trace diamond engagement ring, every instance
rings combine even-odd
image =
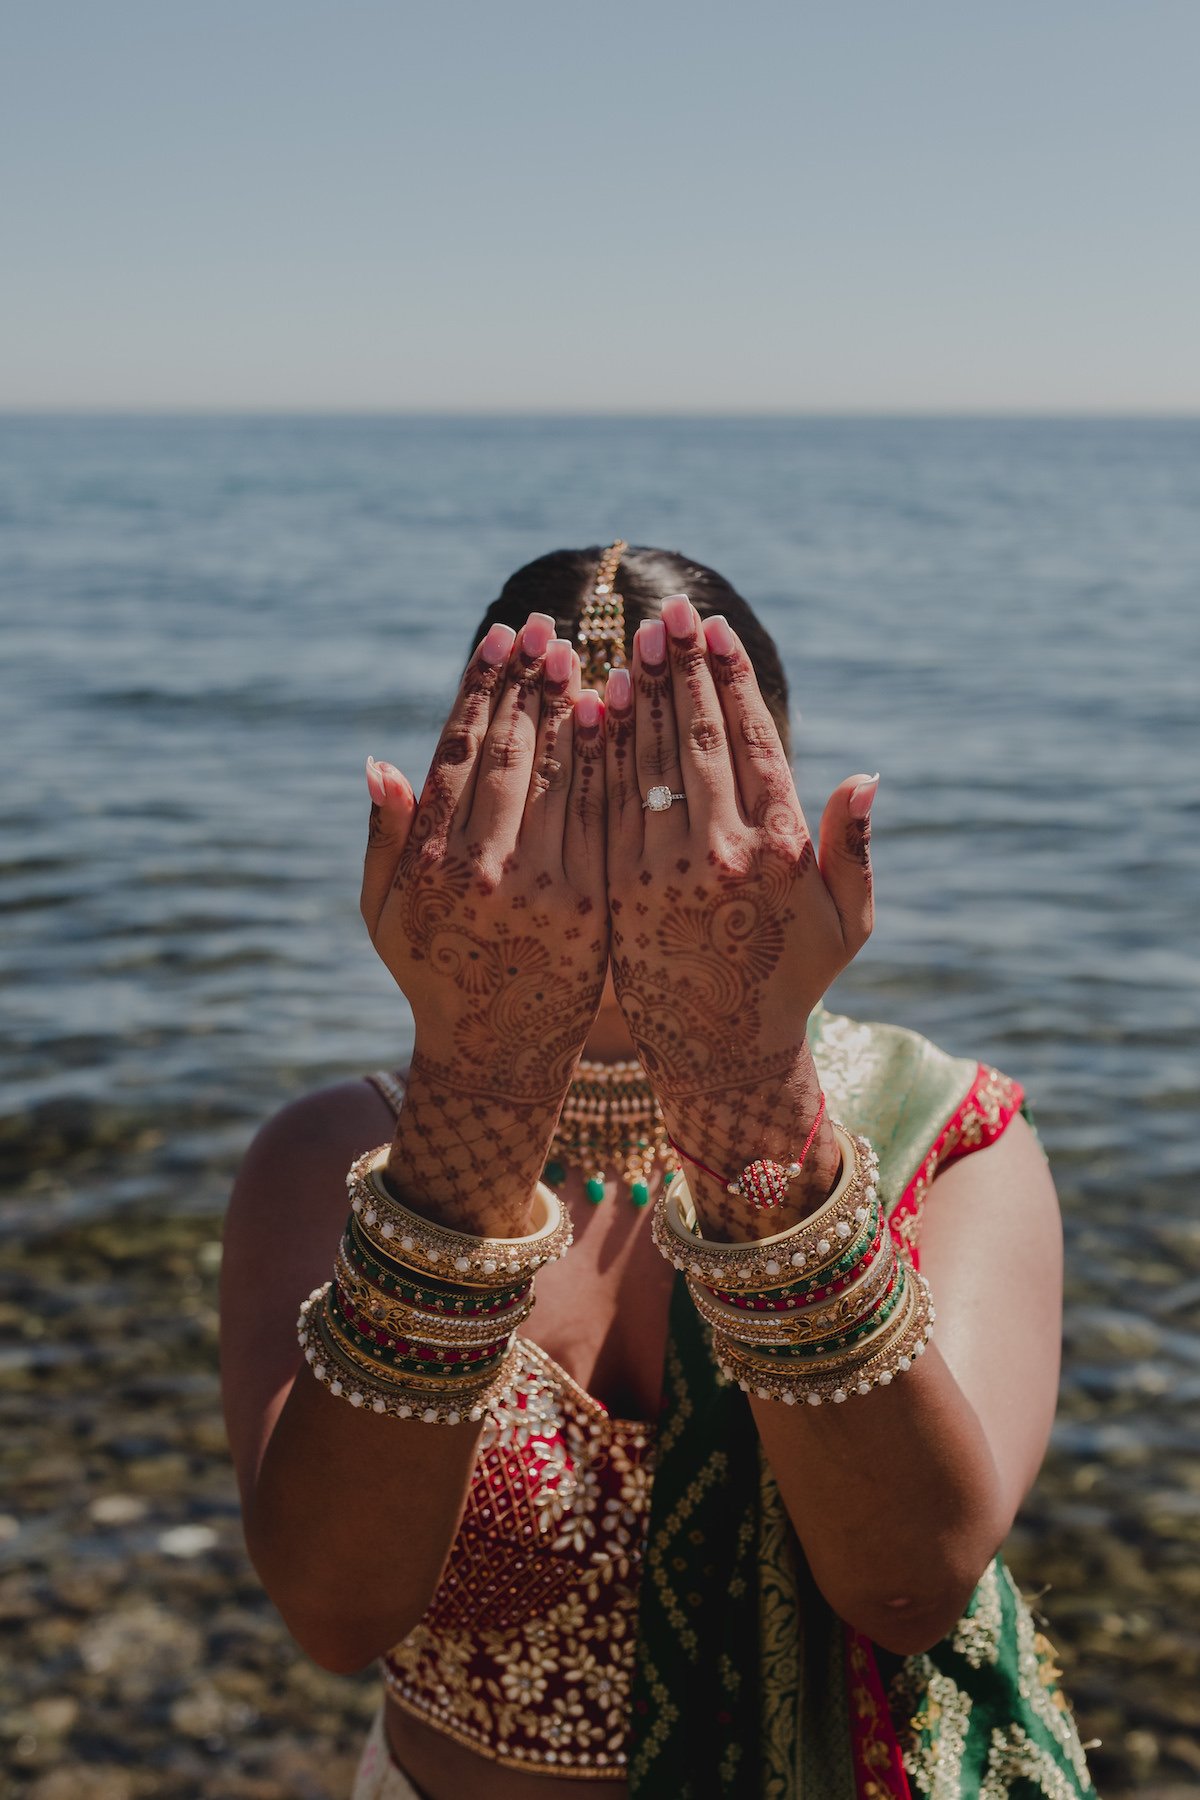
[[[668,810],[674,801],[686,801],[686,794],[682,792],[674,792],[666,785],[658,785],[650,788],[643,804],[643,810],[662,811]]]

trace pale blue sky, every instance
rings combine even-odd
[[[0,308],[0,407],[556,410],[1200,410],[1200,235],[1195,224],[1200,150],[1199,0],[836,0],[772,3],[391,0],[10,0],[0,7]]]

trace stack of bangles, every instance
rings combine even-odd
[[[833,1192],[817,1211],[782,1233],[744,1243],[715,1242],[701,1236],[691,1195],[682,1172],[676,1172],[658,1200],[652,1224],[655,1243],[663,1255],[688,1277],[688,1288],[699,1313],[713,1328],[714,1351],[723,1373],[751,1395],[790,1404],[840,1403],[908,1370],[931,1336],[935,1314],[927,1281],[897,1253],[877,1192],[878,1161],[868,1142],[831,1120],[841,1154],[841,1174]]]
[[[565,1255],[572,1237],[569,1217],[551,1188],[538,1183],[534,1231],[518,1238],[489,1238],[456,1232],[414,1213],[392,1194],[383,1178],[389,1149],[386,1145],[357,1159],[347,1176],[352,1208],[335,1263],[334,1278],[304,1301],[298,1323],[298,1339],[314,1376],[333,1394],[378,1414],[449,1424],[481,1419],[490,1401],[506,1387],[513,1337],[533,1306],[533,1276],[540,1267]]]

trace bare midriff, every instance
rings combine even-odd
[[[467,1796],[486,1795],[488,1800],[581,1800],[588,1792],[608,1800],[627,1800],[628,1786],[624,1780],[535,1775],[505,1766],[466,1747],[413,1716],[389,1698],[386,1705],[386,1726],[392,1756],[427,1800],[466,1800]]]

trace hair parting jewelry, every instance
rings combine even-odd
[[[615,591],[615,582],[621,558],[628,547],[627,541],[617,540],[604,553],[597,568],[590,596],[581,611],[576,633],[584,686],[602,688],[610,671],[626,665],[624,605],[621,595]]]

